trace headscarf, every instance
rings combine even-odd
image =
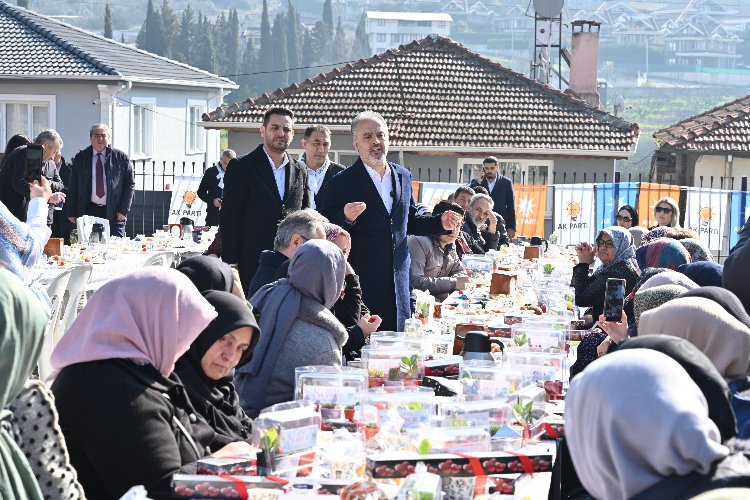
[[[737,435],[737,428],[735,415],[731,400],[731,392],[727,383],[708,358],[696,347],[692,343],[680,338],[664,335],[650,335],[643,337],[627,338],[616,347],[617,352],[623,349],[650,349],[664,353],[679,363],[699,388],[703,394],[708,404],[708,416],[716,425],[720,432],[722,443]]]
[[[635,250],[630,232],[626,229],[619,226],[611,226],[601,230],[599,234],[603,233],[611,238],[614,246],[615,256],[611,262],[601,265],[597,270],[597,272],[605,270],[618,263],[628,263],[635,267]]]
[[[709,299],[715,302],[721,306],[736,319],[750,328],[750,316],[745,310],[742,304],[735,294],[730,291],[720,287],[714,286],[701,286],[703,287],[687,292],[683,297],[701,297]]]
[[[47,316],[38,301],[21,281],[8,270],[0,269],[0,359],[0,423],[7,421],[13,416],[10,411],[5,409],[8,403],[20,393],[34,366],[41,351]],[[25,456],[3,425],[0,425],[0,496],[12,498],[39,499],[43,498],[36,479]]]
[[[721,444],[720,433],[716,425],[708,416],[708,404],[700,389],[678,363],[665,354],[648,349],[629,349],[612,353],[594,362],[572,381],[566,399],[566,436],[574,465],[583,486],[593,497],[620,500],[628,499],[654,485],[666,477],[693,473],[707,474],[715,462],[729,455],[729,450]]]
[[[709,286],[722,287],[722,281],[723,266],[715,262],[709,261],[700,261],[688,264],[684,264],[678,267],[677,271],[685,275],[698,285],[702,287]]]
[[[340,296],[344,282],[346,261],[342,251],[333,243],[323,240],[311,240],[306,242],[297,249],[290,261],[288,277],[262,287],[249,301],[260,313],[260,328],[263,333],[254,351],[252,361],[236,371],[248,375],[242,387],[243,397],[252,402],[256,408],[263,408],[266,397],[266,387],[277,357],[283,346],[287,336],[299,313],[302,297],[306,296],[321,304],[328,311]]]
[[[658,226],[648,231],[642,238],[642,245],[645,245],[649,243],[658,239],[666,237],[667,234],[672,228],[668,226]]]
[[[641,270],[651,267],[665,267],[674,270],[682,264],[690,263],[690,256],[685,248],[676,240],[665,238],[660,238],[642,246],[636,250],[636,259]]]
[[[254,331],[249,348],[241,357],[237,366],[242,366],[251,360],[254,345],[258,342],[259,329],[252,311],[245,302],[230,293],[221,291],[207,291],[202,294],[215,309],[218,315],[199,335],[193,342],[187,352],[180,357],[175,366],[175,371],[184,385],[194,408],[200,413],[217,433],[219,438],[224,435],[226,443],[249,438],[252,422],[239,405],[239,398],[234,388],[231,374],[217,381],[207,377],[201,366],[201,362],[207,351],[226,334],[243,327],[252,327]]]
[[[112,359],[127,359],[149,363],[167,378],[172,373],[176,360],[185,352],[196,337],[217,315],[214,309],[202,296],[186,276],[172,269],[154,266],[149,266],[109,281],[94,294],[57,345],[52,355],[53,377],[66,366],[90,361]]]
[[[21,221],[13,215],[9,209],[0,200],[0,262],[5,265],[7,269],[17,276],[22,277],[24,272],[24,267],[30,260],[36,237],[34,233],[27,224]]]
[[[641,245],[644,236],[647,231],[647,229],[641,226],[634,226],[628,229],[633,239],[634,247],[637,248]]]
[[[636,324],[639,324],[641,315],[645,312],[656,308],[668,302],[685,294],[689,289],[679,285],[669,284],[667,285],[662,285],[647,289],[643,289],[635,294],[633,307]]]
[[[726,311],[722,306],[710,299],[702,297],[682,297],[673,300],[655,309],[642,313],[639,324],[639,336],[653,334],[664,334],[686,339],[692,343],[708,356],[725,379],[732,381],[746,376],[750,362],[750,328]]]
[[[694,238],[686,238],[684,239],[678,240],[686,249],[690,255],[691,259],[691,262],[714,261],[714,257],[710,249],[699,240]]]
[[[210,290],[217,290],[231,293],[233,285],[233,277],[231,267],[216,257],[200,255],[183,260],[176,269],[186,275],[201,293]]]
[[[643,291],[660,286],[667,285],[678,285],[690,290],[698,288],[697,284],[683,274],[672,270],[667,270],[651,277],[645,281],[639,289],[639,291]]]
[[[725,261],[722,277],[722,281],[723,287],[734,293],[742,303],[746,311],[750,311],[750,286],[747,285],[750,283],[750,244],[746,244],[741,247],[730,254]]]

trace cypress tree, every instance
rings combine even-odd
[[[124,33],[121,33],[121,38],[120,42],[123,44],[125,44],[126,43],[124,35]]]
[[[30,8],[30,1],[28,0],[17,0],[17,5],[20,7],[28,9]]]
[[[109,4],[108,3],[105,5],[104,26],[104,37],[112,39],[113,37],[113,31],[112,18]]]
[[[286,87],[289,83],[288,58],[287,51],[286,28],[285,17],[283,13],[278,13],[275,18],[272,31],[274,71],[272,80],[275,85],[267,91],[270,91],[280,87]]]
[[[226,34],[228,26],[228,22],[223,11],[222,10],[217,17],[212,30],[213,34],[217,65],[223,75],[226,71],[227,64],[226,53]]]
[[[301,81],[301,69],[294,69],[302,67],[301,60],[301,52],[299,32],[300,28],[299,14],[292,4],[290,0],[288,0],[288,10],[286,18],[287,22],[286,32],[287,42],[287,49],[288,67],[293,69],[288,73],[288,79],[290,83]]]
[[[193,49],[193,34],[195,30],[194,21],[194,12],[188,4],[181,17],[179,32],[174,48],[174,56],[177,60],[187,64],[191,64]]]
[[[232,92],[228,98],[229,102],[238,102],[243,101],[249,97],[257,95],[257,85],[258,77],[255,73],[257,68],[256,53],[252,36],[248,36],[246,45],[242,55],[242,59],[239,66],[238,74],[234,79],[240,86],[240,88]]]
[[[336,32],[333,39],[332,50],[332,62],[336,67],[347,61],[349,57],[349,49],[347,45],[346,38],[341,19],[339,16]]]
[[[275,89],[274,84],[274,75],[270,72],[274,69],[273,50],[273,42],[271,32],[271,28],[268,11],[267,0],[263,0],[263,6],[261,22],[261,33],[260,46],[258,58],[258,69],[260,73],[258,80],[259,84],[259,90],[264,93],[269,92]]]
[[[324,34],[327,35],[328,40],[332,39],[334,35],[333,12],[332,7],[331,0],[325,0],[323,7],[322,19],[325,29]]]
[[[176,58],[177,48],[176,39],[179,33],[180,27],[180,22],[176,14],[169,1],[170,0],[163,0],[161,11],[161,18],[163,29],[164,50],[163,55],[170,58]]]
[[[163,55],[165,50],[165,41],[163,31],[163,27],[159,11],[154,9],[152,0],[149,0],[147,9],[147,13],[145,23],[145,32],[142,49],[159,55]]]
[[[355,39],[352,52],[352,57],[356,59],[371,57],[372,52],[366,30],[366,20],[367,18],[365,12],[363,11],[355,33]]]
[[[207,17],[199,11],[199,16],[196,33],[196,46],[194,50],[194,60],[190,63],[204,70],[213,73],[217,73],[217,67],[216,56],[212,26]]]
[[[241,72],[238,70],[240,59],[240,29],[237,9],[231,9],[229,17],[229,23],[224,40],[224,44],[226,55],[226,66],[223,74],[231,75],[228,77],[236,82],[237,75]],[[252,42],[252,37],[249,37],[251,44]]]

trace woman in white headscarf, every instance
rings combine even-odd
[[[750,462],[741,454],[732,454],[729,448],[721,444],[720,431],[708,415],[709,411],[705,396],[679,363],[665,354],[648,349],[629,349],[615,352],[593,363],[572,382],[566,401],[566,436],[575,468],[583,486],[596,499],[686,499],[715,488],[731,486],[750,487]]]

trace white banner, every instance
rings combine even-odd
[[[420,192],[421,198],[421,203],[430,208],[431,210],[440,200],[447,200],[449,195],[455,193],[456,189],[462,185],[455,183],[422,182],[421,182]]]
[[[172,185],[172,193],[168,223],[171,224],[179,224],[182,217],[186,217],[194,221],[193,226],[205,226],[206,208],[204,202],[198,198],[197,193],[203,174],[195,174],[193,175],[175,175],[174,182]]]
[[[686,194],[686,203],[685,226],[699,234],[700,240],[717,256],[723,250],[728,251],[729,247],[728,221],[729,213],[728,209],[731,192],[727,190],[689,187]]]
[[[554,185],[554,233],[558,238],[557,242],[561,245],[577,244],[585,241],[593,244],[596,229],[595,218],[596,214],[595,207],[595,191],[593,182],[584,184],[568,184]]]

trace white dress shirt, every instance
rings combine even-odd
[[[392,210],[394,199],[394,189],[390,166],[386,164],[384,175],[381,177],[379,173],[367,165],[363,163],[377,190],[383,202],[388,213],[390,214]]]
[[[106,172],[104,168],[106,161],[106,149],[99,153],[93,150],[91,176],[92,181],[91,188],[91,202],[98,205],[107,205],[107,181]],[[103,181],[105,194],[101,198],[96,195],[96,176],[97,154],[101,154]]]
[[[326,159],[321,167],[315,170],[306,165],[303,160],[299,160],[305,165],[308,175],[308,186],[310,194],[309,199],[310,208],[316,209],[315,198],[320,190],[328,168],[330,164],[330,160]]]
[[[263,149],[267,156],[273,172],[280,198],[282,200],[284,199],[285,189],[285,175],[286,171],[285,166],[289,163],[289,159],[288,155],[284,152],[284,158],[281,164],[277,167],[271,157],[268,153],[264,145]]]
[[[489,182],[488,180],[488,192],[491,193],[497,181],[497,176],[493,182]]]

